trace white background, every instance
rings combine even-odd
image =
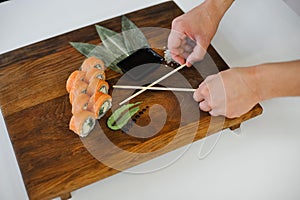
[[[197,156],[201,145],[201,141],[195,142],[187,152],[179,160],[169,167],[156,172],[140,175],[121,173],[73,192],[73,200],[90,199],[150,199],[250,199],[290,199],[295,200],[300,198],[300,97],[293,98],[282,98],[261,102],[264,109],[263,114],[242,124],[242,131],[240,135],[233,134],[229,129],[222,132],[222,136],[211,154],[203,160],[199,160]],[[281,0],[237,0],[226,14],[212,43],[230,67],[255,65],[261,63],[300,59],[300,17]],[[29,44],[116,16],[162,2],[164,0],[130,0],[126,1],[118,0],[109,1],[91,0],[14,0],[0,4],[0,54],[4,53]],[[0,199],[27,199],[26,193],[13,151],[1,115],[0,126]],[[202,1],[194,0],[177,0],[176,2],[185,12]],[[173,151],[136,168],[140,170],[144,167],[155,166],[162,159],[167,159],[173,156],[177,151]]]

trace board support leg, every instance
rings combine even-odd
[[[237,129],[240,128],[241,124],[241,123],[234,125],[230,127],[229,126],[230,130],[232,130],[232,131]]]
[[[66,193],[64,194],[63,194],[60,196],[61,200],[68,200],[72,198],[71,193]]]
[[[231,130],[231,131],[238,135],[242,134],[241,133],[241,127],[240,129],[241,123],[234,125],[228,128]]]

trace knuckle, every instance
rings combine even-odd
[[[200,97],[199,99],[199,92],[197,91],[195,92],[194,92],[193,96],[194,100],[199,101]]]
[[[218,116],[219,115],[216,111],[212,109],[209,113],[211,116]]]
[[[182,26],[180,25],[182,25],[182,21],[181,17],[175,17],[177,18],[173,19],[172,23],[172,27]]]

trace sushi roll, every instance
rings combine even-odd
[[[70,103],[73,104],[73,101],[78,95],[83,93],[84,95],[87,91],[88,85],[86,82],[82,81],[76,81],[74,85],[73,83],[73,86],[70,91],[69,95]]]
[[[90,69],[90,70],[86,72],[86,77],[85,75],[84,81],[89,82],[93,79],[96,78],[103,80],[105,80],[106,79],[105,72],[102,70],[95,68],[94,68]]]
[[[103,94],[99,96],[95,103],[92,103],[90,100],[87,109],[87,110],[93,112],[95,116],[98,120],[99,119],[111,108],[112,104],[112,97],[110,95],[106,94],[103,93]]]
[[[95,103],[98,99],[103,93],[104,92],[96,91],[91,97],[90,95],[89,102],[87,103],[91,104],[95,104]]]
[[[79,112],[87,109],[87,106],[90,99],[90,96],[86,94],[82,93],[78,95],[74,98],[72,105],[72,114],[75,114]]]
[[[66,84],[66,89],[68,93],[69,91],[70,93],[71,89],[75,83],[79,80],[79,81],[83,81],[85,77],[86,74],[87,73],[79,70],[75,70],[77,71],[72,72],[68,78]]]
[[[86,59],[85,59],[80,68],[81,68],[82,71],[87,72],[94,68],[96,68],[103,71],[105,70],[105,66],[103,61],[102,60],[92,56],[93,57],[90,57]]]
[[[77,134],[82,137],[86,137],[93,129],[96,123],[96,120],[94,114],[90,112],[86,111],[81,111],[79,112],[74,114],[71,119],[69,125],[69,129],[76,133]]]
[[[99,91],[106,94],[108,93],[109,87],[108,83],[106,81],[96,78],[95,78],[91,80],[88,85],[87,90],[87,94],[91,96],[98,91]]]

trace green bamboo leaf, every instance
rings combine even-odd
[[[108,68],[118,73],[123,74],[122,70],[118,67],[116,66],[118,65],[112,64],[108,66]]]
[[[99,36],[103,44],[104,45],[97,45],[85,43],[75,42],[69,42],[72,46],[85,56],[88,57],[94,56],[103,60],[106,66],[111,69],[119,73],[123,73],[117,65],[118,61],[119,62],[128,56],[133,52],[141,48],[150,47],[146,38],[140,29],[131,21],[127,17],[123,16],[122,19],[122,27],[123,35],[116,32],[101,26],[96,25],[96,29]]]
[[[110,65],[111,66],[115,66],[121,70],[117,65],[119,62],[127,57],[127,55],[123,55],[119,57],[114,60]],[[122,70],[121,72],[123,73]]]
[[[71,45],[78,51],[82,54],[87,57],[89,57],[90,52],[94,50],[94,49],[97,45],[85,43],[77,42],[70,42]]]
[[[122,35],[104,27],[97,25],[96,24],[96,29],[99,36],[101,40],[105,47],[111,51],[116,57],[119,57],[123,55],[127,55],[128,56],[129,54],[125,46]]]
[[[116,58],[113,54],[102,45],[98,45],[90,52],[89,56],[94,56],[102,59],[106,65],[107,66],[111,64]]]
[[[114,71],[118,73],[123,73],[120,68],[115,64],[118,63],[119,58],[115,57],[115,55],[113,54],[106,48],[102,45],[98,45],[90,52],[89,56],[94,56],[103,60],[106,66]]]
[[[147,39],[141,30],[130,20],[125,16],[122,16],[122,32],[124,40],[124,42],[128,52],[133,52],[139,49],[143,48],[150,47],[149,43],[148,43]]]

